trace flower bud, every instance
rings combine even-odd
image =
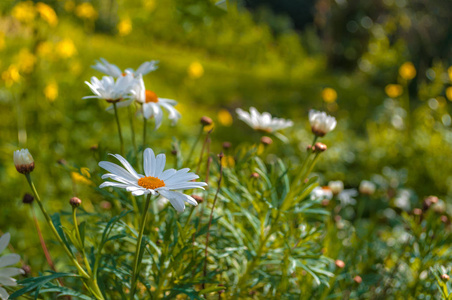
[[[224,142],[222,146],[223,148],[223,149],[227,150],[227,149],[231,148],[232,144],[231,143],[226,141],[227,142]]]
[[[198,204],[202,203],[203,201],[203,197],[194,194],[190,196],[194,199],[195,199]]]
[[[438,203],[438,197],[434,196],[430,196],[426,198],[425,198],[423,202],[423,209],[424,211],[428,210],[431,206],[437,203]]]
[[[31,266],[24,264],[21,268],[23,271],[25,276],[27,276],[31,275]]]
[[[178,152],[178,151],[174,149],[174,150],[171,151],[171,154],[175,156],[177,156]]]
[[[365,180],[362,180],[359,186],[359,192],[364,195],[370,195],[374,194],[376,189],[376,185],[373,182]]]
[[[318,142],[312,147],[313,152],[314,152],[318,153],[323,152],[327,150],[327,146],[325,144]]]
[[[341,260],[337,260],[336,259],[335,264],[338,268],[342,268],[341,269],[345,267],[345,263]]]
[[[273,140],[269,137],[267,136],[263,136],[260,141],[263,145],[267,146],[272,144],[273,142]]]
[[[339,181],[330,181],[328,184],[329,189],[332,191],[333,195],[337,195],[343,191],[344,187],[344,185],[342,181],[338,180]]]
[[[58,161],[57,159],[57,163],[64,166],[65,165],[67,165],[67,161],[63,159],[59,159]]]
[[[200,120],[200,121],[203,126],[207,126],[212,124],[213,123],[212,119],[206,116],[203,116]]]
[[[110,210],[112,208],[112,204],[110,202],[106,201],[102,201],[100,204],[100,207],[105,210]]]
[[[335,128],[337,123],[335,118],[326,114],[325,112],[322,112],[314,110],[310,110],[309,115],[309,119],[312,131],[316,136],[322,137],[326,134],[331,131]]]
[[[422,210],[419,208],[415,208],[414,210],[413,208],[413,213],[414,215],[418,215],[418,216],[422,215]]]
[[[356,276],[352,279],[358,284],[362,283],[362,278],[361,277],[357,275],[358,276]]]
[[[218,155],[219,160],[221,161],[222,160],[224,156],[223,152],[220,152]]]
[[[28,174],[33,171],[35,167],[34,160],[28,149],[22,149],[20,150],[16,150],[13,157],[15,166],[17,171],[22,174]]]
[[[98,150],[98,146],[99,145],[95,144],[91,146],[90,145],[90,150],[94,151]]]
[[[23,202],[25,204],[32,204],[34,200],[34,198],[31,194],[27,193],[25,193],[23,197],[22,203]]]
[[[443,274],[442,273],[441,278],[443,281],[448,281],[450,278],[448,274]]]
[[[81,199],[80,199],[76,197],[72,197],[69,202],[73,208],[79,207],[80,206],[82,202]]]
[[[250,178],[252,178],[256,179],[260,177],[260,176],[257,172],[253,172],[250,176]]]

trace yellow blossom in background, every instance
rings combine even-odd
[[[15,6],[14,6],[12,10],[11,15],[18,20],[25,23],[29,23],[33,21],[36,14],[36,11],[34,5],[32,1],[23,1],[25,2],[20,2]]]
[[[20,72],[27,74],[32,72],[37,59],[36,58],[28,49],[24,48],[20,50],[20,51],[17,58],[18,66]]]
[[[59,55],[59,56],[63,58],[67,58],[71,57],[76,54],[77,51],[75,46],[72,40],[68,38],[61,41],[56,44],[56,51]]]
[[[410,80],[414,78],[416,75],[416,70],[412,62],[405,62],[399,69],[399,74],[402,78],[406,80]]]
[[[44,89],[44,94],[47,99],[52,102],[58,97],[58,86],[56,82],[55,81],[51,81],[53,82],[48,83]]]
[[[38,2],[36,5],[36,9],[40,15],[42,19],[48,23],[49,25],[53,27],[57,25],[58,21],[58,18],[53,8],[48,5],[41,2]]]
[[[21,77],[19,73],[19,69],[14,65],[10,65],[8,69],[3,72],[1,76],[3,81],[4,81],[6,86],[8,87],[12,86],[12,84],[19,82]]]
[[[143,4],[145,9],[150,12],[154,10],[156,6],[156,1],[154,0],[143,0]]]
[[[53,45],[52,43],[48,41],[45,41],[38,44],[37,49],[36,51],[38,56],[41,57],[49,58],[53,57]]]
[[[228,110],[224,109],[220,109],[218,113],[218,119],[220,124],[224,126],[231,126],[233,122],[233,119],[231,115]]]
[[[70,0],[66,1],[64,5],[64,9],[68,12],[69,12],[73,11],[76,5],[74,1]]]
[[[200,78],[204,73],[204,69],[200,62],[196,61],[191,63],[188,69],[188,73],[191,78]]]
[[[452,67],[451,65],[448,69],[449,80],[452,82]]]
[[[80,74],[82,70],[82,66],[80,62],[78,61],[73,61],[70,65],[70,72],[75,75],[79,75]]]
[[[388,96],[392,98],[395,98],[399,96],[403,93],[403,89],[401,85],[397,84],[389,84],[385,87],[385,91]]]
[[[117,28],[118,32],[120,36],[125,36],[131,33],[132,29],[132,23],[130,19],[131,18],[125,18],[118,23]]]
[[[446,87],[446,96],[449,101],[452,101],[452,87],[448,87],[447,89]]]
[[[84,176],[76,172],[71,172],[71,177],[74,183],[90,185],[94,184],[93,183],[93,182]]]
[[[234,167],[235,165],[235,161],[234,157],[229,155],[225,155],[222,159],[222,166],[225,167]]]
[[[98,15],[98,14],[94,7],[88,2],[84,2],[77,6],[75,10],[75,14],[80,18],[88,20],[93,20],[97,19]]]
[[[324,101],[328,103],[332,103],[332,102],[336,101],[337,97],[337,93],[334,89],[330,88],[324,88],[322,91],[321,95]]]
[[[5,44],[5,36],[4,32],[0,31],[0,50],[2,50],[4,48]]]

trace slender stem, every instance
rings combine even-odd
[[[132,140],[133,149],[134,147],[135,156],[137,156],[138,150],[137,152],[137,147],[135,134],[135,130],[133,117],[133,113],[130,105],[128,108],[128,109],[131,132]],[[138,159],[137,160],[138,162]]]
[[[219,156],[220,173],[218,181],[218,185],[217,189],[212,206],[211,210],[210,215],[207,232],[206,236],[205,257],[203,273],[203,276],[206,277],[207,275],[207,261],[208,249],[210,233],[210,229],[212,222],[213,217],[213,213],[218,196],[220,190],[223,174],[223,170],[222,161],[223,155],[222,152]],[[205,289],[205,283],[203,283],[201,288]]]
[[[35,197],[35,199],[39,206],[48,224],[49,225],[58,241],[61,245],[65,251],[69,258],[77,269],[82,277],[87,278],[91,277],[86,273],[86,272],[80,265],[74,257],[70,250],[67,247],[61,238],[52,221],[49,215],[43,206],[41,200],[32,180],[30,175],[29,174],[25,174],[26,177]]]
[[[144,231],[147,215],[150,205],[151,194],[148,194],[145,204],[142,219],[140,226],[140,230],[139,235],[137,241],[137,246],[135,256],[132,276],[131,287],[130,300],[134,299],[134,295],[136,290],[137,279],[139,275],[140,268],[141,262],[140,255],[141,257],[141,247]]]
[[[204,152],[206,148],[206,144],[208,149],[207,152],[208,156],[209,155],[210,149],[210,143],[211,141],[209,137],[211,132],[210,130],[207,134],[202,146],[198,163],[196,171],[196,174],[198,174],[201,166],[204,153]]]
[[[120,142],[120,145],[121,155],[124,156],[124,144],[121,129],[118,113],[117,108],[117,104],[115,101],[113,104],[115,116],[116,121],[118,129],[118,134]]]
[[[72,215],[73,219],[74,227],[76,232],[76,236],[80,245],[81,254],[82,254],[88,273],[91,277],[92,273],[92,272],[89,261],[88,261],[81,236],[80,233],[76,216],[76,207],[73,207]]]
[[[146,147],[146,141],[147,133],[146,135],[147,125],[147,120],[143,115],[143,138],[142,145],[143,149],[142,149],[143,151]]]
[[[52,270],[56,272],[56,270],[54,264],[52,260],[49,252],[47,248],[44,240],[42,234],[39,224],[34,211],[33,207],[32,206],[32,211],[34,223],[37,230],[39,239],[43,250],[48,264]]]
[[[202,135],[204,127],[205,126],[201,125],[200,130],[196,139],[190,150],[187,160],[187,162],[190,162],[193,155],[195,149]]]

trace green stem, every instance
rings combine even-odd
[[[121,155],[124,156],[124,145],[121,128],[119,118],[117,109],[117,105],[115,101],[113,104],[115,116],[116,121],[118,129],[118,133],[120,142],[120,145]]]
[[[137,246],[135,256],[132,276],[131,287],[130,299],[132,300],[134,299],[134,295],[136,291],[137,279],[139,274],[141,262],[142,254],[141,256],[142,251],[141,247],[144,231],[147,215],[150,205],[151,194],[148,194],[145,204],[142,219],[140,226],[140,230],[139,235],[137,241]]]
[[[193,155],[195,149],[202,135],[204,127],[202,124],[201,127],[197,137],[195,141],[190,150],[187,160],[187,162],[190,162]]]
[[[142,144],[143,144],[142,148],[144,149],[142,149],[143,151],[146,147],[146,134],[147,124],[147,120],[143,115],[143,140]]]
[[[135,154],[136,157],[138,152],[137,147],[135,133],[134,123],[133,118],[133,114],[131,108],[131,106],[129,106],[128,109],[130,125],[132,138],[132,142]],[[137,160],[138,162],[138,159]]]
[[[25,175],[30,186],[35,197],[35,199],[39,206],[48,224],[49,225],[58,241],[61,245],[65,251],[69,258],[77,269],[82,277],[87,279],[91,277],[86,273],[86,272],[80,265],[74,257],[70,250],[67,247],[61,238],[52,221],[49,215],[42,204],[41,200],[32,180],[30,174],[25,174]]]
[[[72,215],[73,219],[74,227],[76,232],[76,236],[80,245],[80,247],[81,253],[83,258],[89,275],[92,276],[92,272],[89,261],[88,261],[84,247],[81,237],[78,225],[76,214],[76,207],[73,207]]]

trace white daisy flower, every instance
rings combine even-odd
[[[8,300],[9,296],[6,290],[2,286],[17,286],[16,279],[11,278],[20,274],[24,274],[23,270],[19,268],[8,267],[17,264],[20,260],[20,256],[17,254],[7,254],[0,257],[0,300]],[[5,233],[0,239],[0,254],[3,252],[9,243],[10,239],[10,233]]]
[[[311,126],[312,132],[316,135],[320,137],[322,137],[329,132],[333,130],[336,126],[337,122],[335,118],[326,114],[325,112],[322,112],[314,110],[310,110],[309,115],[309,119]]]
[[[138,75],[135,86],[132,91],[136,101],[142,104],[142,108],[141,111],[146,119],[154,117],[155,121],[155,128],[158,129],[162,123],[163,115],[163,109],[165,109],[169,114],[168,118],[172,121],[173,126],[181,117],[180,113],[173,107],[177,104],[177,101],[171,99],[161,98],[158,97],[154,91],[146,90],[142,76],[143,75]]]
[[[94,69],[103,73],[107,75],[112,76],[117,78],[123,76],[128,73],[132,74],[134,76],[145,75],[157,69],[157,63],[159,62],[154,60],[145,62],[139,66],[136,71],[128,67],[124,72],[117,66],[108,62],[105,58],[100,58],[100,61],[96,61],[96,65],[90,66]]]
[[[289,127],[293,126],[293,121],[280,118],[272,118],[271,114],[267,112],[260,114],[255,107],[250,107],[250,113],[247,112],[239,108],[235,109],[239,119],[243,121],[255,130],[262,131],[269,133],[275,132]]]
[[[175,209],[179,212],[184,211],[186,202],[197,207],[197,201],[191,197],[176,190],[184,190],[198,188],[204,189],[207,183],[203,182],[192,182],[200,176],[188,171],[191,169],[185,168],[180,170],[170,169],[164,171],[166,160],[165,154],[160,154],[155,156],[152,149],[148,148],[144,151],[144,163],[143,167],[145,176],[137,173],[129,163],[121,156],[117,154],[113,156],[121,162],[124,168],[116,164],[106,161],[100,161],[99,166],[110,172],[102,176],[102,179],[110,178],[118,182],[106,181],[99,186],[101,188],[109,186],[123,188],[137,196],[149,194],[156,195],[160,195],[168,199]]]
[[[100,80],[94,76],[91,78],[91,82],[85,81],[91,90],[95,95],[82,97],[82,99],[87,99],[94,98],[101,99],[105,100],[110,103],[117,103],[117,107],[121,107],[130,105],[133,101],[133,99],[130,99],[131,95],[131,91],[135,84],[135,81],[133,75],[129,74],[124,75],[115,80],[112,76],[105,76]],[[125,99],[129,100],[123,101]]]
[[[342,206],[350,205],[354,205],[356,204],[356,200],[353,198],[356,197],[358,194],[359,193],[355,190],[357,189],[346,189],[342,191],[337,195],[338,200],[340,201]]]

